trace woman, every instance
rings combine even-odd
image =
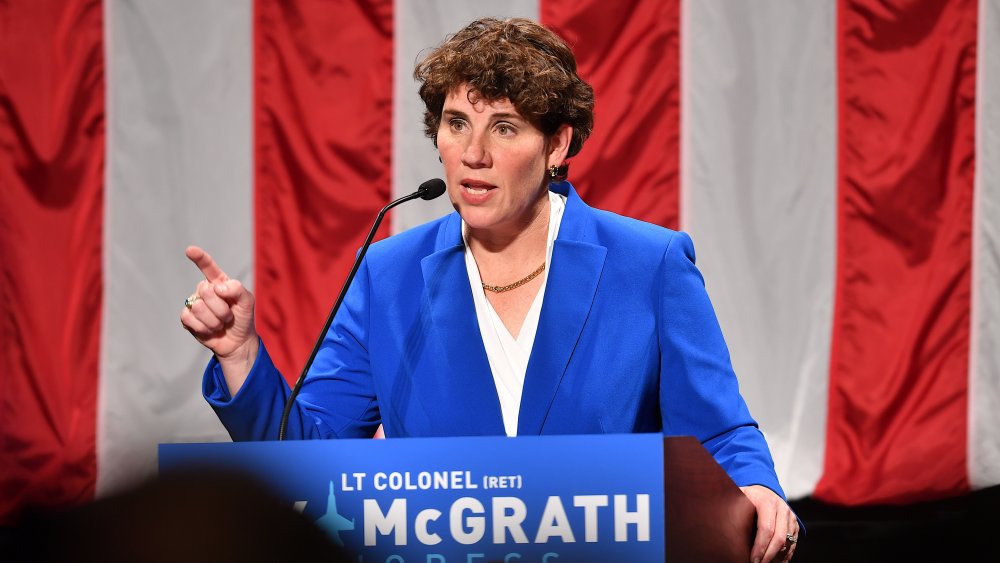
[[[759,525],[752,558],[768,561],[792,557],[799,525],[782,497],[768,449],[739,392],[724,342],[686,235],[587,207],[565,179],[569,159],[581,149],[593,126],[593,89],[579,78],[572,52],[555,34],[529,20],[476,20],[431,53],[415,70],[426,107],[426,131],[440,151],[450,199],[458,212],[375,244],[367,255],[307,379],[289,423],[290,437],[365,437],[382,424],[387,436],[496,435],[647,432],[697,436],[756,506]],[[237,280],[230,280],[203,250],[193,247],[187,253],[206,276],[181,313],[182,324],[215,354],[205,373],[204,392],[235,440],[274,438],[288,389],[253,329],[253,297]]]

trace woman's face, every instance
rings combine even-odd
[[[514,235],[528,227],[539,215],[544,206],[547,185],[546,170],[550,165],[562,165],[572,131],[570,127],[564,127],[548,139],[533,125],[518,113],[514,106],[506,99],[490,102],[480,99],[474,104],[469,102],[468,87],[464,85],[452,91],[445,101],[437,137],[438,146],[444,166],[449,195],[453,205],[471,229],[482,230],[498,235]]]

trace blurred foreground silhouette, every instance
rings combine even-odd
[[[141,485],[129,491],[63,512],[42,514],[28,511],[17,525],[4,531],[4,537],[0,536],[0,550],[17,562],[199,562],[350,561],[345,552],[336,546],[328,535],[306,517],[294,511],[291,505],[268,492],[259,482],[243,476],[213,472],[170,474]]]

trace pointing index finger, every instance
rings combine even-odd
[[[228,280],[228,276],[225,273],[216,263],[209,254],[199,247],[195,246],[191,246],[186,249],[186,255],[201,271],[207,280],[212,283],[220,282]]]

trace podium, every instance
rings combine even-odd
[[[659,434],[624,435],[419,438],[379,440],[333,440],[159,445],[160,474],[201,468],[249,473],[325,530],[360,563],[536,562],[595,561],[749,561],[755,516],[753,506],[694,437],[664,437]]]

